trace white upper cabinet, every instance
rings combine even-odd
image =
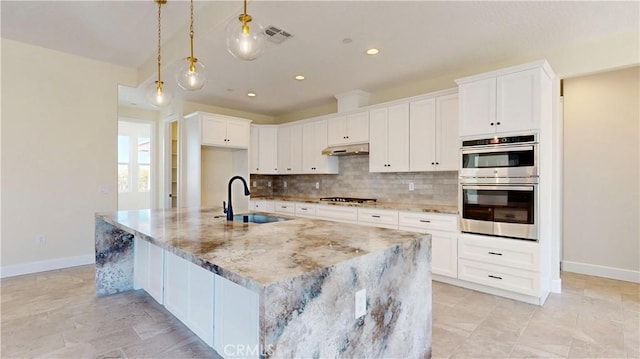
[[[326,173],[333,174],[338,173],[338,157],[322,155],[322,151],[327,147],[327,120],[320,120],[302,124],[302,173]]]
[[[541,114],[546,112],[542,107],[547,105],[541,101],[543,92],[551,91],[551,69],[546,61],[538,62],[456,80],[459,86],[459,96],[460,122],[459,133],[461,137],[469,136],[532,131],[539,130],[541,121]]]
[[[278,173],[281,174],[297,174],[302,172],[302,124],[287,126],[278,126],[278,149],[277,153]]]
[[[364,143],[369,142],[369,111],[366,111],[332,118],[328,119],[328,146]]]
[[[409,171],[409,103],[404,103],[370,111],[370,139],[369,172],[402,172]]]
[[[278,172],[277,164],[278,142],[277,138],[278,134],[278,127],[271,125],[251,125],[251,132],[250,165],[250,173],[255,174],[277,174]]]
[[[235,148],[242,149],[247,149],[249,145],[249,131],[250,121],[248,120],[219,115],[199,113],[197,113],[200,118],[201,134],[201,144],[204,145]]]
[[[411,102],[410,106],[410,171],[453,171],[458,170],[458,94],[453,94]]]

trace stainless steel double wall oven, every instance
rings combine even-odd
[[[536,133],[516,136],[488,138],[462,141],[461,154],[460,187],[461,232],[482,234],[529,240],[538,240],[537,188],[538,184],[538,145]]]

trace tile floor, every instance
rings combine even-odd
[[[552,294],[543,308],[436,282],[433,286],[433,358],[640,358],[640,288],[637,284],[563,272],[563,294]],[[94,269],[91,265],[0,280],[1,358],[214,358],[220,357],[144,292],[136,291],[96,299],[94,293]]]

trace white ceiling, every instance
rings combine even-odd
[[[496,63],[511,58],[526,58],[564,47],[579,45],[619,34],[639,31],[639,1],[615,2],[545,2],[367,1],[278,1],[256,0],[249,2],[248,13],[264,26],[275,25],[295,35],[280,45],[268,43],[265,53],[253,62],[242,62],[228,54],[224,45],[225,23],[241,10],[242,1],[196,1],[195,6],[196,37],[195,54],[207,68],[209,79],[205,89],[188,94],[173,88],[176,97],[195,102],[276,116],[284,113],[330,102],[335,94],[357,89],[372,92],[415,78],[435,77],[458,72],[475,65]],[[157,37],[157,6],[152,0],[136,1],[3,1],[1,5],[3,37],[138,69],[142,86],[153,80]],[[163,8],[163,80],[173,86],[173,72],[178,62],[188,55],[188,0],[170,0]],[[122,89],[120,96],[124,103],[141,102],[135,89]],[[365,56],[364,51],[371,46],[380,47],[381,53],[375,57]],[[292,78],[299,72],[308,78],[301,83]],[[246,91],[255,91],[259,96],[247,99]],[[345,38],[353,39],[349,44],[342,43]]]

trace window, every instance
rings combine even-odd
[[[119,121],[118,148],[118,192],[123,194],[130,193],[150,193],[152,189],[151,174],[151,140],[150,136],[151,128],[150,124],[121,121]]]

